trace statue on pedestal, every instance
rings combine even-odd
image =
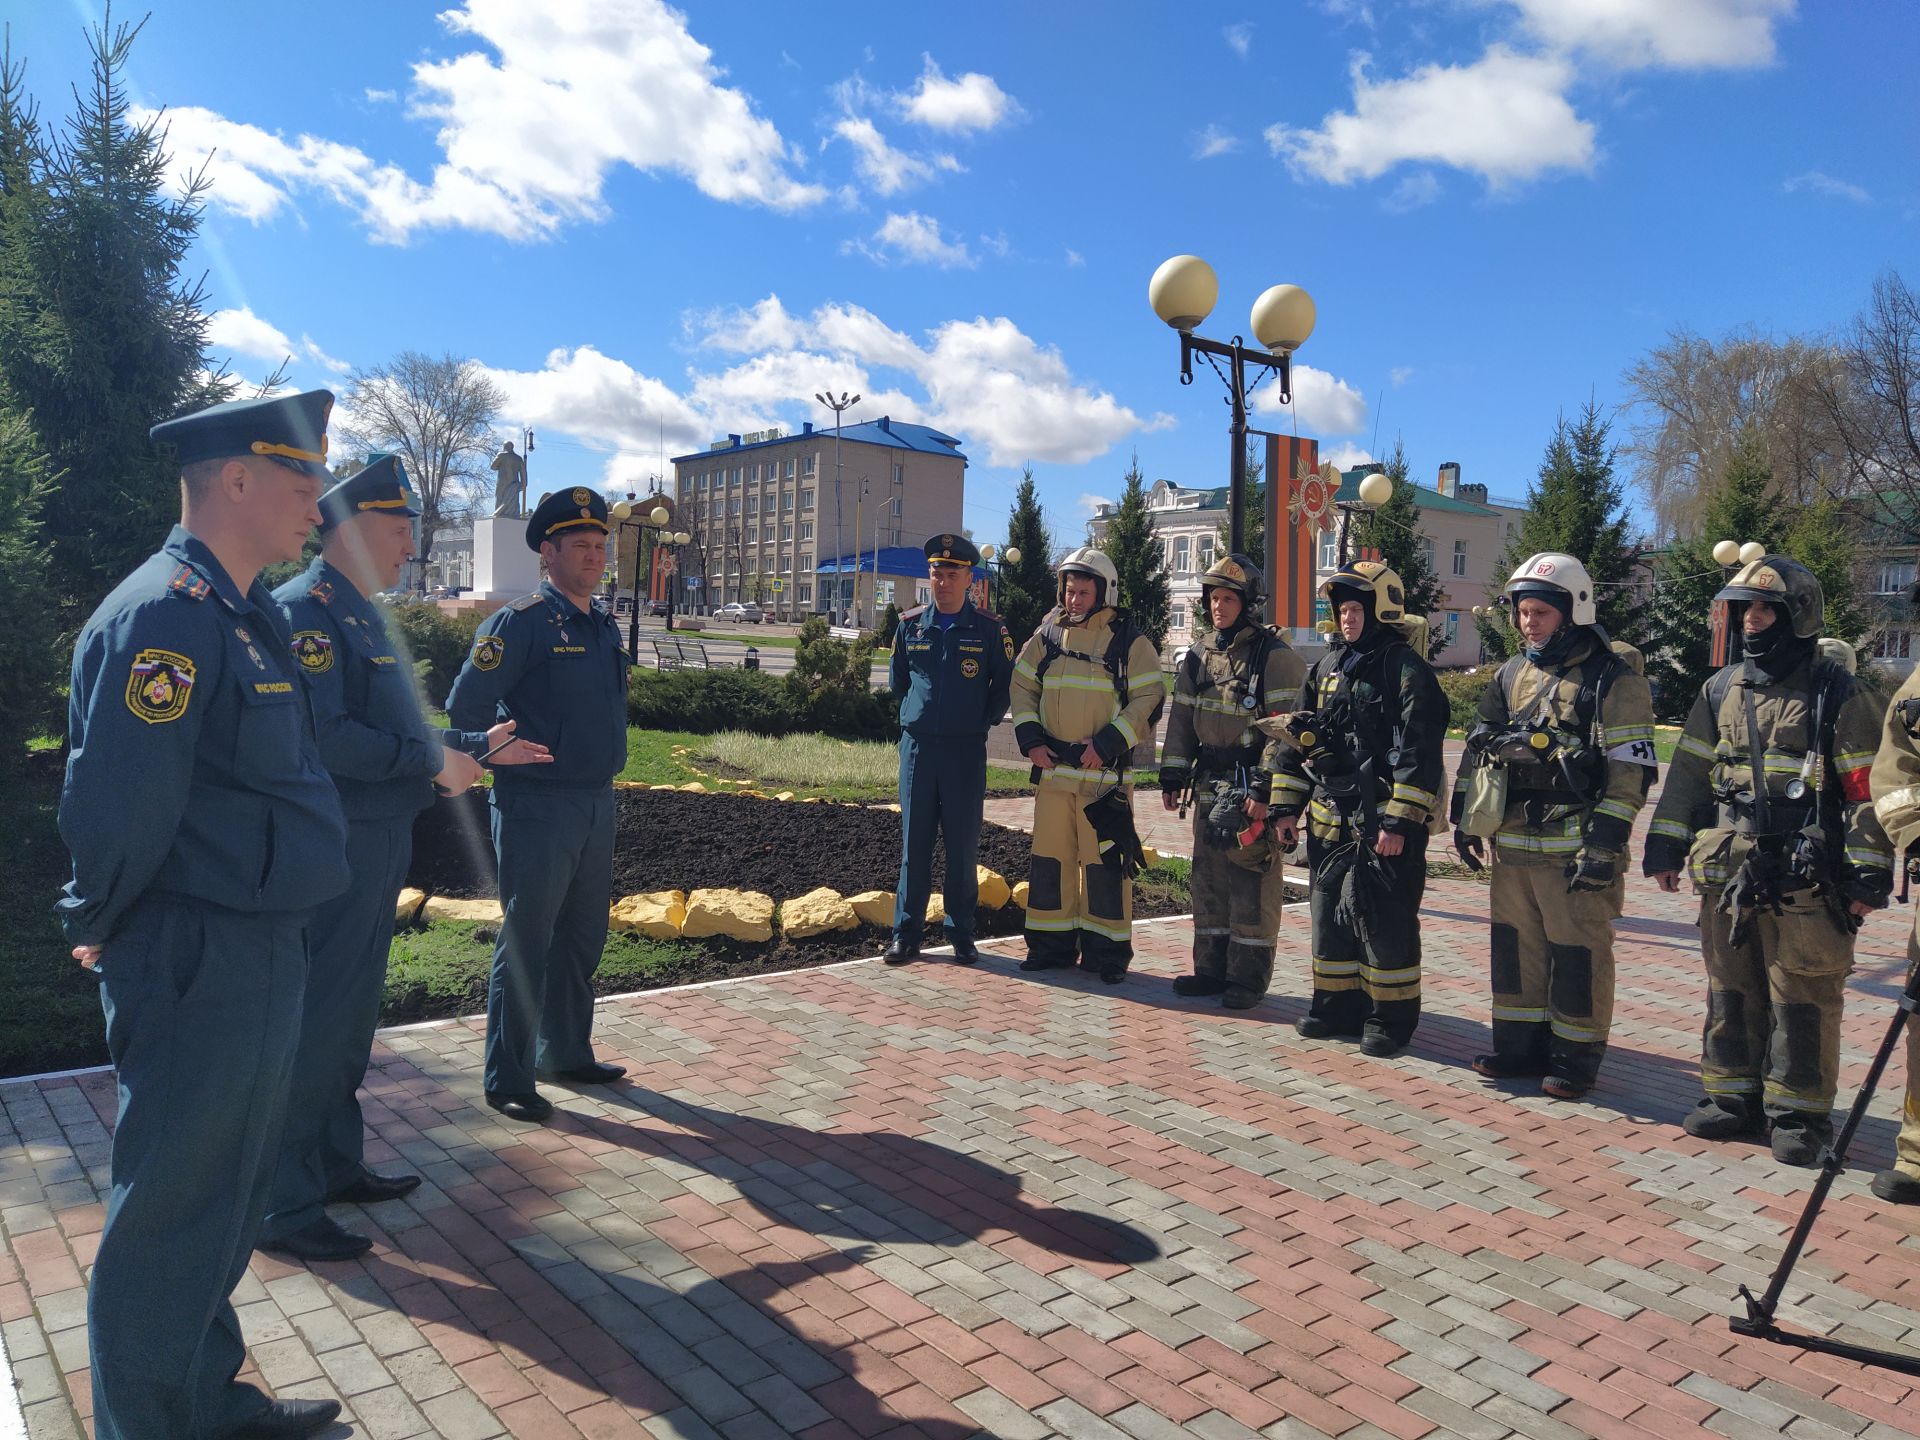
[[[495,508],[492,513],[495,518],[521,519],[526,517],[525,497],[526,493],[526,461],[515,450],[513,441],[504,442],[501,450],[492,461],[490,467],[496,475]]]

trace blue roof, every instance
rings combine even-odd
[[[822,574],[848,573],[876,574],[876,557],[878,561],[877,573],[896,575],[924,575],[927,570],[928,560],[923,547],[881,547],[877,555],[870,549],[861,551],[856,572],[855,557],[850,554],[837,560],[829,559],[817,566],[815,573]],[[973,566],[975,578],[983,577],[986,572],[980,565]]]
[[[878,420],[845,425],[839,434],[844,443],[860,443],[958,457],[965,463],[967,457],[959,450],[961,439],[929,427],[883,417]],[[672,457],[673,463],[696,463],[704,459],[735,455],[747,450],[811,439],[833,439],[833,430],[812,428],[810,424],[800,431],[750,444],[740,443],[737,437],[730,435],[726,438],[734,443]]]

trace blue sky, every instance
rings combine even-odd
[[[1021,465],[1032,462],[1057,531],[1077,535],[1087,496],[1112,496],[1136,448],[1147,476],[1219,485],[1227,470],[1225,392],[1207,371],[1179,386],[1176,341],[1146,306],[1147,277],[1167,255],[1192,251],[1215,265],[1223,297],[1204,334],[1232,335],[1265,285],[1303,284],[1319,303],[1319,326],[1299,356],[1297,414],[1260,409],[1255,424],[1317,436],[1345,462],[1404,443],[1421,480],[1449,459],[1498,495],[1523,495],[1558,411],[1622,402],[1621,372],[1673,329],[1821,332],[1846,322],[1883,268],[1920,272],[1920,190],[1913,157],[1920,6],[1900,0],[1309,0],[1234,5],[660,5],[649,0],[469,0],[452,7],[334,2],[321,18],[289,8],[174,1],[147,22],[129,76],[136,101],[166,110],[179,162],[214,150],[212,199],[200,245],[222,354],[241,376],[262,375],[287,348],[296,384],[319,385],[406,348],[474,356],[510,395],[505,425],[536,428],[533,486],[645,487],[659,459],[729,432],[831,419],[810,398],[827,385],[869,397],[851,419],[889,412],[961,435],[968,453],[967,525],[998,536]],[[47,114],[64,115],[96,4],[9,5],[13,48]]]

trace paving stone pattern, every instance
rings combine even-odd
[[[481,1107],[479,1023],[449,1022],[383,1034],[369,1081],[370,1160],[427,1176],[408,1200],[337,1214],[379,1241],[364,1261],[305,1269],[258,1256],[237,1297],[261,1381],[282,1395],[340,1397],[352,1420],[333,1435],[485,1437],[928,1437],[1276,1437],[1674,1440],[1686,1436],[1882,1439],[1920,1433],[1920,1393],[1902,1376],[1732,1336],[1726,1324],[1737,1285],[1763,1285],[1811,1182],[1752,1144],[1704,1144],[1677,1128],[1695,1096],[1702,993],[1692,901],[1634,881],[1620,930],[1618,1023],[1600,1086],[1578,1105],[1479,1081],[1465,1061],[1486,1044],[1485,887],[1440,879],[1427,892],[1427,1016],[1409,1053],[1383,1062],[1294,1034],[1306,984],[1305,914],[1288,914],[1275,998],[1243,1015],[1171,994],[1192,938],[1184,920],[1142,925],[1137,974],[1123,987],[1017,973],[1008,941],[975,970],[933,960],[896,971],[871,963],[602,1003],[599,1045],[632,1067],[632,1086],[574,1094],[550,1128],[515,1126]],[[108,1074],[0,1086],[0,1324],[31,1437],[85,1434],[88,1396],[83,1283],[102,1220],[114,1094]],[[1864,1180],[1890,1157],[1902,1068],[1897,1060],[1788,1293],[1784,1322],[1873,1344],[1920,1347],[1920,1215],[1873,1201]],[[1853,983],[1842,1082],[1849,1097],[1885,1029],[1902,974],[1905,914],[1871,921]]]

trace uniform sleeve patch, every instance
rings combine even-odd
[[[476,641],[471,656],[472,662],[476,669],[483,671],[490,671],[498,667],[504,658],[504,643],[498,635],[480,636]]]
[[[1657,768],[1657,753],[1652,742],[1645,740],[1634,740],[1613,747],[1606,752],[1607,760]]]
[[[165,723],[179,719],[186,713],[196,672],[194,664],[187,656],[161,649],[143,649],[136,654],[132,663],[125,698],[130,711],[147,724]]]
[[[324,673],[333,667],[333,649],[331,636],[325,630],[303,630],[295,633],[292,639],[292,652],[305,671],[316,674]]]
[[[1015,647],[1010,634],[1003,629],[1002,635],[1005,657],[1010,661],[1015,658]]]

